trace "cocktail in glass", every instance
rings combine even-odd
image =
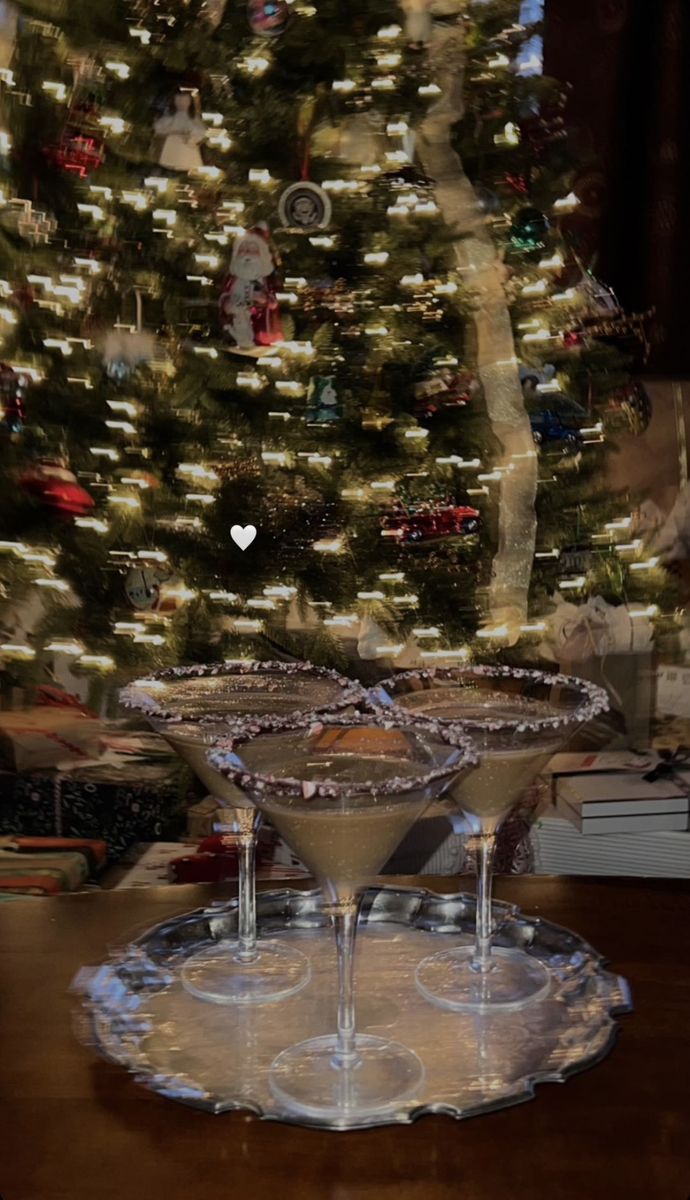
[[[492,945],[492,869],[497,833],[502,823],[543,768],[582,724],[608,709],[607,693],[589,682],[570,677],[499,666],[459,667],[404,672],[379,684],[372,692],[372,701],[392,714],[404,712],[418,721],[430,720],[435,726],[458,725],[472,738],[480,754],[480,767],[452,785],[446,796],[464,815],[478,844],[476,927],[474,944],[436,953],[423,961],[417,969],[417,984],[424,996],[445,1008],[455,1010],[516,1009],[541,997],[550,989],[550,974],[541,962],[522,949]]]
[[[250,1004],[278,1000],[296,992],[309,980],[309,961],[301,952],[274,939],[257,939],[255,887],[256,839],[263,816],[248,797],[208,763],[208,752],[239,723],[260,719],[278,724],[287,717],[325,711],[344,711],[362,703],[366,695],[360,685],[333,672],[307,663],[253,662],[241,661],[171,668],[137,681],[121,692],[122,703],[143,713],[152,725],[187,763],[230,816],[229,827],[239,836],[238,937],[189,957],[182,970],[183,985],[197,997],[218,1003]]]
[[[269,1076],[273,1092],[289,1111],[304,1115],[326,1116],[343,1128],[417,1093],[423,1078],[423,1065],[412,1051],[395,1041],[356,1032],[353,969],[356,925],[363,889],[373,880],[417,818],[452,782],[472,768],[477,760],[471,744],[457,730],[445,729],[436,734],[430,725],[407,721],[404,728],[395,727],[385,715],[363,714],[357,717],[329,717],[313,725],[291,724],[280,731],[242,732],[224,749],[211,752],[211,762],[264,811],[320,884],[334,922],[338,963],[337,1033],[308,1039],[283,1051],[273,1062]]]

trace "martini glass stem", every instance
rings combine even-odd
[[[332,1062],[337,1069],[346,1070],[356,1065],[358,1058],[356,1046],[354,990],[354,959],[355,941],[361,897],[352,896],[339,900],[334,915],[334,919],[338,972],[338,997],[336,1049]]]
[[[476,939],[472,967],[480,973],[487,973],[492,967],[491,943],[492,935],[492,881],[493,863],[496,845],[496,833],[483,831],[479,836],[476,915]]]
[[[236,957],[243,962],[252,962],[257,958],[256,895],[256,884],[255,880],[257,835],[261,820],[261,813],[253,807],[243,807],[234,809],[234,816],[239,835],[238,892],[238,937],[239,947]]]

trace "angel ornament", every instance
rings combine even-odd
[[[167,105],[165,113],[154,122],[154,129],[159,146],[157,159],[160,166],[173,170],[184,172],[191,172],[204,166],[200,146],[206,135],[206,127],[200,117],[198,94],[188,91],[180,90],[173,95]]]

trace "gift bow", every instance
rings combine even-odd
[[[660,760],[653,769],[641,777],[648,782],[654,782],[660,779],[672,776],[676,769],[690,760],[690,748],[680,744],[675,751],[665,750],[658,751]]]

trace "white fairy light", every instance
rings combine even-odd
[[[344,547],[344,539],[341,537],[319,539],[311,545],[315,551],[322,553],[341,553]]]
[[[582,203],[575,193],[571,191],[569,194],[556,200],[553,205],[554,210],[561,212],[572,212]]]
[[[84,528],[100,534],[106,534],[109,530],[109,524],[105,521],[92,517],[77,517],[74,522],[77,527]]]
[[[115,669],[115,663],[111,656],[106,655],[82,654],[77,661],[78,665],[86,668],[90,668],[107,671]]]
[[[65,580],[49,577],[41,577],[33,581],[36,586],[63,593],[69,591],[69,585]]]
[[[61,653],[70,656],[80,656],[84,651],[83,645],[79,642],[66,639],[55,638],[45,646],[46,651],[57,653]]]
[[[67,96],[67,89],[65,83],[50,81],[43,81],[42,86],[42,90],[49,94],[58,102],[64,102]]]
[[[385,251],[378,252],[370,252],[364,254],[364,264],[374,266],[385,265],[389,258],[389,253]]]
[[[428,627],[418,627],[412,629],[412,634],[418,639],[434,639],[441,636],[441,632],[439,628],[434,626]]]
[[[111,60],[105,62],[105,68],[110,71],[123,81],[130,77],[130,67],[126,63]]]
[[[334,80],[332,84],[332,91],[347,94],[355,90],[356,84],[354,80],[350,79],[344,79],[340,80]]]
[[[13,659],[28,661],[36,657],[36,650],[25,643],[5,642],[0,644],[0,653],[8,658]]]

